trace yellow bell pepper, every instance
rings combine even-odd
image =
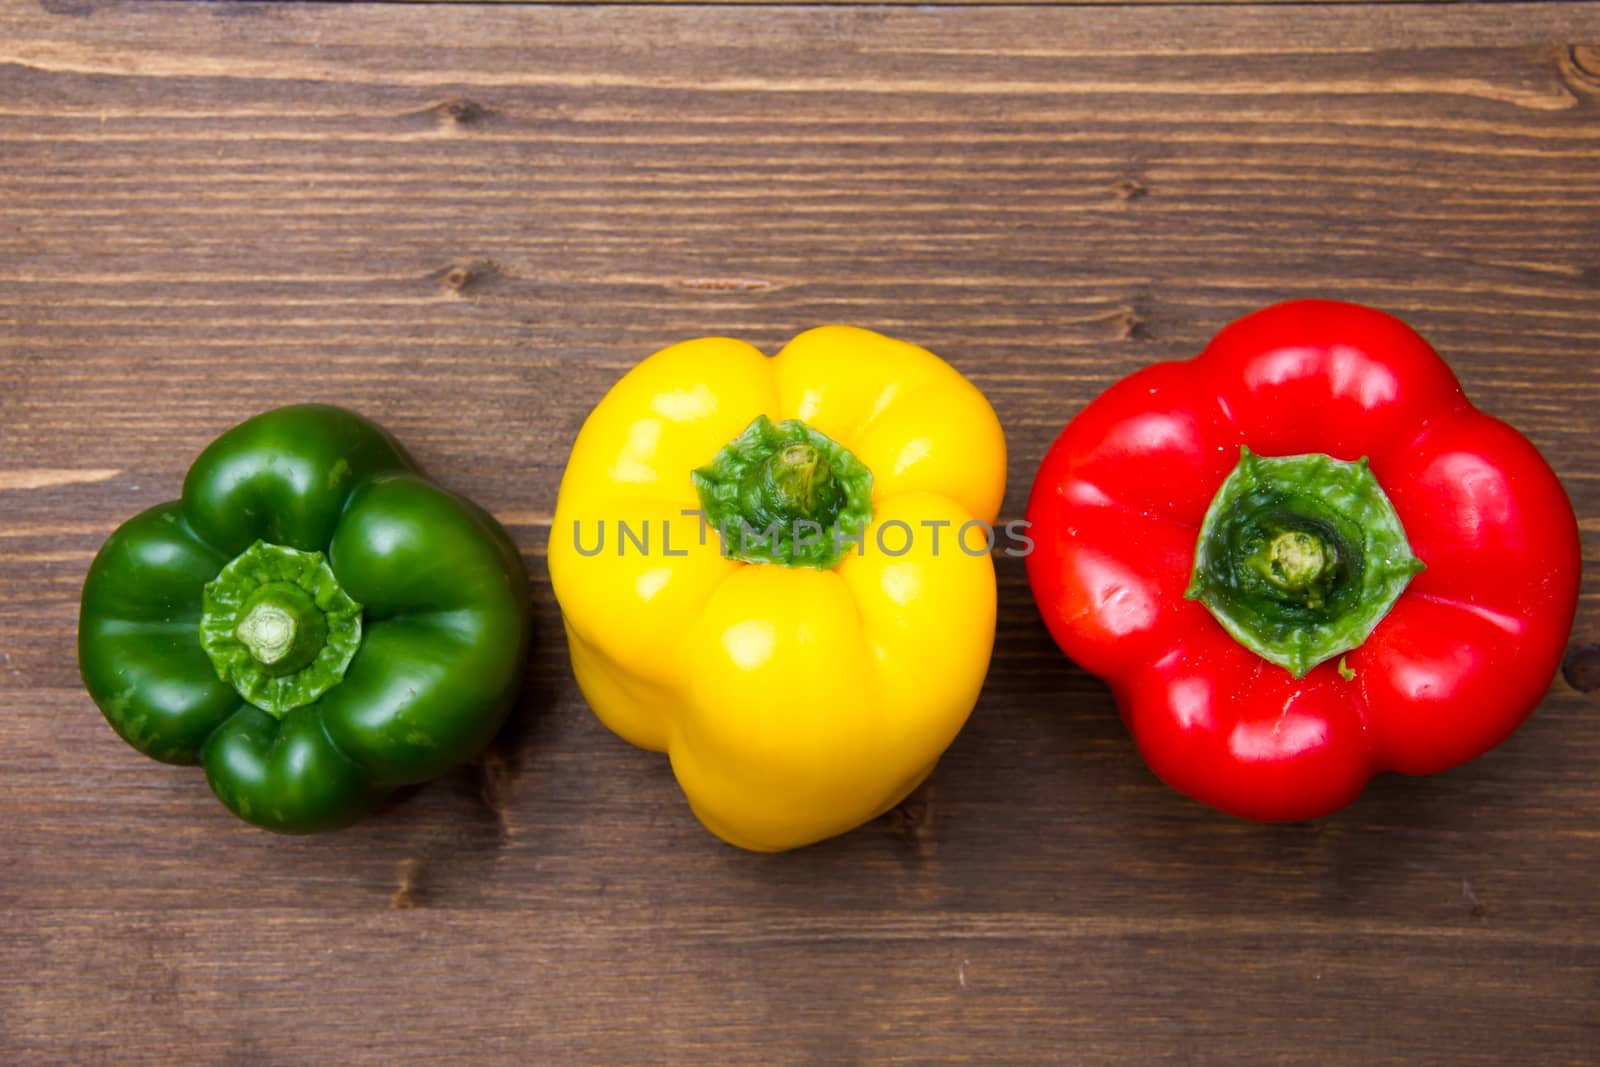
[[[599,720],[634,745],[665,752],[695,814],[712,833],[737,846],[770,852],[798,847],[847,831],[889,810],[920,784],[962,727],[977,699],[992,653],[997,595],[990,551],[1007,468],[1003,433],[989,401],[951,366],[919,347],[861,329],[833,325],[802,333],[772,359],[742,341],[713,337],[677,344],[654,354],[625,375],[591,413],[577,438],[561,486],[547,557],[578,683]]]

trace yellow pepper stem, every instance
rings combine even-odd
[[[775,424],[762,415],[713,459],[712,463],[692,473],[706,520],[721,533],[723,555],[749,562],[828,569],[836,565],[871,519],[872,473],[844,447],[797,419]]]

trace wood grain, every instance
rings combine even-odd
[[[1563,477],[1582,521],[1587,581],[1573,645],[1600,643],[1600,9],[1590,4],[1123,8],[446,7],[57,3],[0,10],[0,1020],[5,1063],[486,1062],[1588,1064],[1600,1061],[1600,708],[1561,678],[1527,727],[1484,760],[1434,779],[1381,778],[1348,812],[1316,824],[1260,827],[1219,817],[1166,790],[1142,767],[1102,685],[1060,658],[1037,621],[1019,565],[1003,560],[996,664],[971,723],[915,802],[851,835],[786,857],[744,855],[715,843],[689,816],[662,760],[619,743],[589,716],[571,680],[542,556],[565,453],[585,414],[624,369],[669,341],[718,332],[773,348],[806,325],[855,321],[929,345],[985,389],[1008,428],[1012,459],[1005,514],[1019,515],[1036,462],[1064,421],[1112,380],[1151,361],[1192,355],[1223,323],[1269,301],[1312,293],[1365,301],[1400,313],[1446,353],[1475,402],[1524,429]],[[172,497],[192,456],[219,431],[263,407],[299,399],[347,403],[390,425],[436,476],[506,520],[537,579],[538,648],[522,710],[481,763],[406,796],[352,832],[311,840],[277,840],[226,818],[196,772],[151,765],[114,738],[78,685],[73,649],[77,591],[96,546],[132,512]]]

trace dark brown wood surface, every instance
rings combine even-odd
[[[1319,293],[1396,311],[1446,353],[1475,402],[1524,429],[1563,477],[1583,524],[1587,580],[1573,646],[1600,638],[1600,8],[1580,4],[1090,8],[224,6],[52,0],[0,9],[0,1063],[643,1063],[1594,1064],[1600,1060],[1600,718],[1595,662],[1580,650],[1527,727],[1491,756],[1434,779],[1381,778],[1343,814],[1312,825],[1254,826],[1213,814],[1164,788],[1143,768],[1102,685],[1060,657],[1037,620],[1019,564],[1003,560],[995,668],[971,723],[915,800],[854,834],[787,856],[751,856],[718,844],[690,816],[663,760],[620,743],[591,718],[571,680],[543,550],[563,460],[584,415],[625,368],[669,341],[719,332],[774,347],[810,324],[850,321],[919,341],[950,359],[992,397],[1012,445],[1006,516],[1019,515],[1034,468],[1060,425],[1112,380],[1150,361],[1192,355],[1223,323],[1271,300]],[[535,575],[539,642],[523,707],[482,763],[418,790],[342,835],[282,840],[236,823],[215,804],[198,772],[149,763],[114,737],[78,684],[74,650],[76,599],[88,560],[118,521],[175,494],[189,461],[218,431],[267,406],[301,399],[351,404],[399,432],[435,476],[501,516]]]

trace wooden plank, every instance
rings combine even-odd
[[[115,5],[67,18],[59,5],[0,12],[0,892],[0,1058],[8,1063],[389,1062],[408,1055],[495,1062],[1036,1063],[1578,1064],[1600,1060],[1594,997],[1600,982],[1600,725],[1593,701],[1559,678],[1535,719],[1493,755],[1433,780],[1381,779],[1348,812],[1314,825],[1255,827],[1210,814],[1161,787],[1141,765],[1102,686],[1061,658],[1038,623],[1019,564],[1003,560],[996,664],[973,720],[916,802],[850,836],[786,857],[747,856],[715,843],[687,814],[663,760],[620,744],[589,716],[571,680],[542,556],[565,453],[585,414],[624,369],[666,342],[715,332],[768,346],[820,321],[855,321],[928,344],[987,391],[1007,427],[1012,457],[1005,515],[1020,515],[1036,462],[1063,421],[1114,379],[1153,360],[1188,356],[1229,319],[1277,298],[1318,294],[1364,300],[1401,313],[1446,353],[1475,401],[1527,431],[1563,477],[1582,520],[1588,584],[1573,640],[1600,644],[1600,437],[1600,7],[1563,4],[1046,10]],[[270,838],[222,815],[195,771],[152,766],[115,740],[77,684],[73,648],[77,593],[93,550],[122,518],[174,495],[190,458],[219,431],[256,410],[295,399],[346,402],[389,424],[434,474],[506,520],[536,577],[538,643],[523,709],[483,762],[400,799],[352,832],[304,841]]]
[[[1065,10],[974,12],[939,4],[772,5],[444,4],[426,8],[384,4],[195,3],[138,1],[90,7],[93,17],[69,18],[29,4],[0,9],[0,59],[50,71],[133,75],[157,85],[161,77],[211,73],[229,78],[396,85],[435,84],[455,75],[475,86],[587,79],[596,89],[614,82],[662,85],[688,71],[702,88],[736,73],[778,90],[786,73],[822,78],[838,68],[879,84],[898,68],[932,81],[953,72],[948,57],[989,57],[995,64],[1063,57],[1276,54],[1282,59],[1306,52],[1384,52],[1426,49],[1595,44],[1600,8],[1596,2],[1482,2],[1322,4],[1158,4],[1142,10],[1097,3]],[[230,101],[213,99],[208,114],[228,114]],[[132,105],[141,97],[120,95],[99,102]],[[991,91],[1007,79],[992,77],[972,91]],[[261,97],[232,99],[234,110]],[[1384,73],[1396,77],[1406,69],[1392,64]]]
[[[208,1063],[396,1062],[425,1052],[441,1060],[587,1062],[1036,1063],[1180,1064],[1250,1060],[1320,1066],[1337,1047],[1353,1062],[1506,1063],[1488,1053],[1511,1047],[1507,1019],[1541,1019],[1537,1047],[1573,1049],[1537,1062],[1587,1067],[1584,1016],[1597,960],[1593,949],[1401,930],[1293,931],[1272,925],[1221,932],[1180,923],[1133,924],[1001,914],[982,918],[918,908],[901,925],[777,909],[731,924],[725,914],[595,906],[584,922],[532,910],[501,917],[454,910],[328,915],[304,909],[250,913],[105,911],[46,918],[5,946],[57,961],[55,980],[25,979],[34,996],[10,1017],[23,1032],[70,1014],[81,1026],[68,1043],[23,1039],[15,1051],[55,1061],[128,1063],[130,1032],[166,1063],[174,1050]],[[1419,1032],[1415,1019],[1448,1000],[1454,1025]],[[119,980],[107,990],[62,975],[110,974]],[[114,923],[123,935],[108,946],[103,930]]]
[[[1308,0],[933,0],[873,0],[873,5],[926,7],[1019,6],[1085,7],[1174,7],[1197,8],[1212,6],[1235,7],[1281,5],[1305,6]],[[787,0],[779,5],[767,0],[713,0],[720,5],[835,7],[865,6],[861,0]],[[466,6],[488,4],[516,5],[568,3],[572,0],[384,0],[384,2],[438,6]],[[1459,5],[1472,0],[1310,0],[1316,4],[1372,7],[1393,4]],[[43,0],[47,10],[62,12],[83,12],[93,10],[97,0]],[[625,0],[629,3],[669,6],[696,6],[696,0]],[[1586,3],[1594,0],[1561,0],[1570,3]]]

